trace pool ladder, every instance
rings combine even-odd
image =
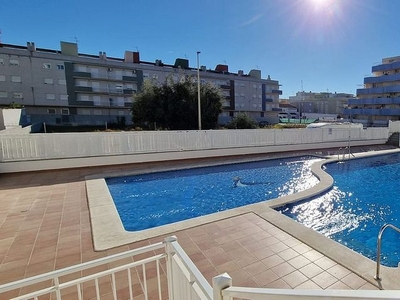
[[[339,149],[337,153],[338,157],[338,161],[341,161],[346,159],[346,155],[348,152],[349,160],[351,155],[352,156],[355,157],[353,153],[351,153],[350,147],[344,147],[339,148]],[[342,155],[342,158],[339,157]]]
[[[400,228],[397,227],[391,224],[386,224],[382,226],[379,232],[377,240],[377,258],[376,263],[377,261],[376,273],[374,277],[374,279],[379,281],[383,279],[381,278],[380,277],[380,263],[381,245],[381,241],[383,233],[385,230],[385,229],[389,227],[400,233]]]

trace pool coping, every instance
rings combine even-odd
[[[307,199],[323,193],[331,188],[333,184],[333,179],[329,174],[322,170],[323,165],[340,160],[338,156],[326,156],[324,160],[314,163],[311,167],[312,173],[319,179],[319,183],[311,188],[298,193],[212,214],[136,232],[128,232],[124,228],[105,181],[104,175],[87,176],[86,181],[86,187],[92,230],[93,243],[95,251],[100,251],[143,240],[167,234],[235,216],[247,213],[254,213],[306,244],[367,280],[383,289],[400,289],[400,269],[381,266],[380,272],[382,281],[375,281],[374,277],[377,263],[369,259],[311,229],[280,213],[275,208],[291,203]],[[114,177],[172,170],[183,168],[156,167],[145,171],[120,172],[106,175],[108,177]],[[385,150],[356,153],[349,159],[354,159],[400,152],[400,149]],[[245,158],[240,160],[232,159],[225,161],[226,164],[254,161],[254,157],[250,160]],[[212,165],[198,163],[195,165],[187,166],[187,168],[200,167]],[[293,157],[297,155],[289,155]],[[264,158],[258,160],[265,160]]]

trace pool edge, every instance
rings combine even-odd
[[[337,156],[331,156],[322,162],[318,162],[312,165],[312,171],[321,181],[314,187],[302,192],[282,197],[200,217],[154,228],[135,232],[129,232],[124,229],[104,178],[102,175],[93,176],[86,178],[86,187],[92,230],[92,234],[95,251],[100,251],[174,232],[246,213],[254,213],[296,238],[367,280],[383,289],[400,289],[400,281],[396,278],[400,276],[399,268],[392,268],[381,266],[381,277],[385,279],[381,283],[374,280],[376,264],[371,260],[328,238],[281,214],[274,209],[288,203],[300,201],[322,193],[330,188],[333,183],[332,177],[321,168],[324,164],[337,161]],[[392,150],[386,150],[357,153],[351,159],[395,153],[400,152],[400,148]],[[132,172],[128,174],[124,173],[107,174],[108,177],[136,174]],[[165,168],[150,171],[165,171]]]

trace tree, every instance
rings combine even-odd
[[[142,91],[135,95],[132,106],[133,124],[137,126],[148,129],[156,126],[159,128],[175,130],[189,130],[198,129],[198,106],[197,83],[194,77],[182,76],[181,81],[175,82],[170,76],[162,86],[148,80],[144,82]],[[222,104],[223,96],[219,89],[209,84],[200,84],[201,112],[202,129],[214,129],[218,124],[218,117],[222,110]]]
[[[232,119],[226,126],[231,129],[253,129],[258,128],[258,125],[256,121],[252,118],[246,114],[242,113],[240,113]]]

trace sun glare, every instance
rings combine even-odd
[[[313,4],[314,5],[317,7],[321,7],[328,6],[330,3],[331,5],[332,0],[310,0]]]

